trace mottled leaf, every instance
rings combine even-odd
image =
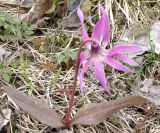
[[[103,121],[108,117],[117,111],[123,108],[131,106],[144,104],[144,103],[148,100],[143,97],[139,96],[130,96],[115,100],[102,103],[92,103],[88,105],[84,108],[82,110],[78,111],[74,118],[72,120],[70,124],[71,125],[77,124],[88,125],[94,125],[99,123]]]
[[[29,114],[41,122],[45,124],[49,125],[53,127],[63,127],[62,119],[58,115],[54,110],[49,107],[46,103],[42,101],[37,98],[29,96],[28,96],[25,94],[14,89],[9,86],[4,86],[3,88],[4,90],[7,94],[16,104],[17,105],[22,109],[28,114]]]

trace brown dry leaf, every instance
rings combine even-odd
[[[88,12],[89,14],[92,5],[91,0],[67,0],[67,8],[69,12],[73,12],[79,5],[80,7],[80,4],[82,4],[81,8],[83,12],[85,15],[89,15]]]
[[[42,45],[43,45],[44,41],[45,40],[41,37],[37,37],[32,40],[33,46],[34,48],[35,46],[35,49],[39,50]]]
[[[90,0],[85,0],[83,4],[82,5],[81,10],[82,10],[84,15],[87,16],[89,16],[89,13],[91,9],[92,4]]]
[[[46,62],[41,64],[40,67],[43,69],[45,69],[49,71],[54,71],[56,68],[58,66],[48,61],[46,61]]]
[[[16,90],[9,86],[4,86],[3,88],[4,90],[7,94],[16,104],[17,105],[22,109],[28,114],[29,114],[38,120],[43,123],[51,126],[56,128],[59,127],[63,127],[62,119],[60,117],[57,113],[44,102],[40,100],[39,99],[34,97],[28,96],[25,94]]]
[[[82,8],[81,6],[83,13],[86,15],[84,16],[88,16],[89,14],[89,10],[90,12],[91,6],[92,4],[90,0],[67,0],[67,6],[68,12],[68,16],[64,18],[63,22],[63,26],[66,28],[75,28],[80,26],[80,21],[78,16],[77,15],[77,10],[76,10],[79,5],[80,7],[81,2],[82,4]]]
[[[36,24],[38,28],[43,28],[48,26],[48,22],[47,21],[51,18],[49,17],[45,17],[47,16],[43,17],[37,20],[35,24]]]
[[[146,103],[147,101],[148,100],[143,97],[139,96],[129,96],[116,100],[110,101],[102,103],[92,103],[88,105],[84,108],[82,110],[78,111],[74,118],[72,120],[70,124],[71,125],[78,124],[87,125],[91,125],[100,124],[98,123],[102,122],[108,117],[117,111],[126,107],[137,105],[140,105]]]
[[[140,82],[139,84],[138,82],[136,89],[134,86],[133,90],[136,94],[137,94],[137,93],[142,95],[149,99],[150,101],[156,105],[156,107],[160,109],[160,85],[155,85],[154,83],[154,79],[152,78],[148,78],[150,79],[145,79],[145,80]]]
[[[66,94],[71,94],[72,90],[68,88],[62,88],[57,91],[63,93],[61,94],[68,93]]]
[[[34,4],[27,14],[22,17],[22,19],[23,19],[30,24],[31,23],[32,23],[38,19],[42,17],[43,17],[43,16],[47,10],[49,10],[51,8],[53,0],[36,0]]]
[[[11,114],[11,109],[2,109],[0,115],[0,131],[1,129],[1,128],[7,124],[10,120]]]

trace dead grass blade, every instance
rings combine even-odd
[[[117,100],[105,102],[103,103],[92,103],[88,105],[87,106],[87,107],[77,112],[77,113],[73,119],[72,120],[70,124],[71,125],[77,124],[88,125],[93,125],[98,124],[103,121],[108,117],[117,111],[123,108],[136,105],[140,105],[146,103],[147,101],[148,100],[141,96],[129,96]]]
[[[49,107],[46,103],[42,101],[37,98],[29,96],[28,96],[25,94],[16,90],[9,86],[4,86],[3,88],[4,90],[11,99],[22,109],[28,114],[29,114],[38,120],[43,123],[51,126],[56,128],[59,127],[63,127],[62,119],[58,115],[54,110]]]

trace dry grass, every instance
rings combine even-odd
[[[33,38],[21,44],[17,43],[7,43],[3,45],[9,49],[14,50],[14,53],[11,58],[4,62],[5,69],[9,69],[12,73],[12,79],[9,83],[19,90],[39,98],[43,100],[52,107],[63,117],[64,117],[67,110],[70,94],[62,93],[58,89],[71,87],[74,73],[74,67],[73,63],[66,71],[66,60],[62,61],[63,57],[67,55],[66,49],[70,51],[76,51],[79,44],[79,39],[77,39],[74,32],[69,32],[73,35],[66,36],[62,33],[53,33],[53,31],[48,29],[48,32],[43,35],[45,47],[50,50],[46,53],[45,51],[39,51],[33,47],[31,41]],[[159,112],[147,110],[151,105],[145,105],[147,106],[128,108],[124,109],[115,114],[102,123],[96,126],[74,126],[67,130],[77,133],[141,133],[160,133],[160,117]],[[159,19],[159,11],[160,3],[156,0],[149,1],[141,0],[128,1],[126,0],[108,0],[105,5],[108,10],[111,19],[112,35],[111,37],[113,42],[118,41],[120,37],[126,29],[135,28],[144,28],[151,25],[154,22]],[[160,62],[158,59],[154,66],[150,69],[145,68],[144,73],[130,74],[128,75],[111,70],[107,70],[108,80],[108,84],[110,85],[112,96],[107,96],[103,89],[93,77],[90,71],[88,72],[84,81],[86,86],[84,86],[85,92],[83,97],[78,88],[76,92],[76,102],[72,116],[73,116],[80,107],[89,103],[96,102],[107,101],[119,98],[132,93],[130,87],[136,83],[138,79],[142,79],[149,76],[154,76],[159,82],[159,70]],[[54,129],[37,121],[23,112],[9,100],[2,90],[0,90],[0,104],[1,108],[12,108],[12,116],[9,124],[8,125],[8,129],[12,129],[16,133],[46,133],[57,132],[61,129]],[[52,62],[59,66],[54,71],[46,70],[41,68],[41,64],[46,62]],[[92,12],[97,15],[97,6],[93,5]],[[16,68],[12,67],[13,62],[19,62]],[[1,83],[9,84],[2,79],[0,79]],[[97,4],[96,0],[91,1]],[[96,15],[93,20],[97,17]]]

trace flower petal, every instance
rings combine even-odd
[[[87,31],[84,24],[84,17],[83,13],[80,8],[81,7],[78,7],[77,12],[77,14],[80,20],[82,27],[82,37],[84,41],[88,40],[89,38]],[[91,44],[92,43],[86,43],[87,48],[89,48],[90,50]]]
[[[89,58],[89,54],[88,51],[83,51],[82,53],[81,51],[80,58],[79,67],[83,64],[81,63],[85,63],[83,62]]]
[[[122,64],[116,60],[110,57],[107,57],[105,61],[105,63],[116,69],[121,71],[130,73],[134,72],[134,71],[127,67]]]
[[[106,84],[106,80],[104,68],[102,63],[100,62],[95,64],[94,65],[94,72],[96,77],[99,81],[102,86],[105,90],[106,91],[109,93],[109,89],[107,85]]]
[[[118,45],[114,47],[109,51],[109,55],[113,55],[120,52],[128,53],[129,52],[136,52],[141,50],[141,47],[137,45]]]
[[[121,53],[117,53],[113,55],[113,57],[117,57],[115,58],[122,60],[124,62],[129,64],[130,65],[134,66],[138,66],[140,65],[133,60],[128,58],[122,54]]]
[[[83,88],[82,90],[83,86],[83,80],[84,74],[92,64],[92,62],[90,58],[84,65],[81,70],[81,72],[79,69],[78,76],[79,81],[80,85],[80,89],[82,93],[83,92]]]
[[[107,46],[110,40],[109,25],[110,27],[109,22],[109,18],[104,8],[101,6],[100,9],[101,7],[102,15],[100,19],[99,19],[95,25],[95,26],[93,30],[92,35],[91,37],[97,40],[102,41],[102,44],[105,46]]]

